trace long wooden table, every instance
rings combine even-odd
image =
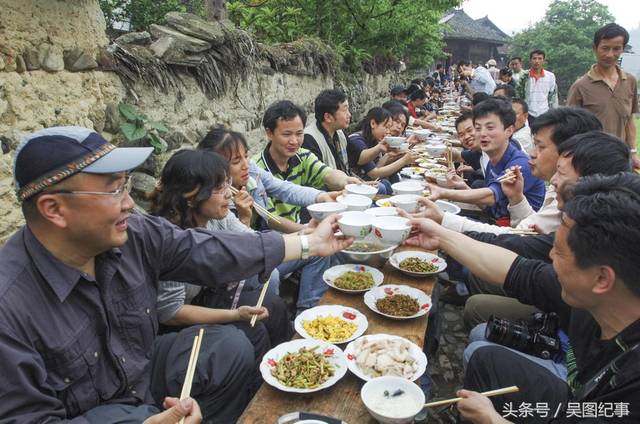
[[[332,387],[318,392],[307,394],[298,394],[282,392],[265,383],[261,387],[240,418],[238,423],[257,424],[274,424],[284,414],[298,411],[316,413],[340,419],[350,424],[375,423],[360,400],[360,389],[363,382],[348,371],[346,376]],[[362,294],[348,294],[330,288],[320,300],[321,305],[337,304],[355,308],[367,316],[369,325],[366,334],[384,333],[405,337],[423,348],[428,315],[411,320],[391,320],[377,314],[370,310],[364,303]],[[424,278],[415,278],[406,276],[395,269],[387,262],[382,269],[384,276],[384,284],[401,284],[418,288],[431,296],[436,277]],[[422,249],[401,247],[397,251]]]

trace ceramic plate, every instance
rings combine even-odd
[[[427,314],[432,305],[430,296],[429,296],[419,289],[404,285],[384,285],[371,290],[364,295],[364,303],[373,311],[379,314],[392,319],[403,320],[416,318]],[[409,316],[396,316],[384,313],[377,309],[376,305],[376,301],[385,297],[395,295],[397,294],[408,295],[416,300],[420,306],[420,308],[416,314]]]
[[[446,269],[447,265],[445,260],[433,254],[420,251],[403,251],[394,254],[390,257],[389,262],[393,267],[406,274],[411,276],[422,277],[438,274]],[[414,272],[401,269],[399,265],[403,260],[412,257],[417,257],[423,260],[431,262],[439,268],[433,272]]]
[[[356,309],[338,305],[321,305],[306,310],[296,317],[294,324],[295,329],[303,338],[315,340],[328,343],[341,344],[349,342],[359,337],[364,334],[368,326],[367,317]],[[349,337],[341,340],[326,341],[314,338],[304,329],[303,324],[306,321],[311,321],[320,317],[328,317],[333,316],[350,323],[356,324],[357,328],[353,334]]]
[[[384,279],[384,275],[377,269],[366,265],[356,264],[345,264],[332,267],[326,270],[323,274],[323,281],[328,285],[334,289],[348,293],[362,293],[372,289],[373,288],[381,285]],[[343,274],[349,271],[364,272],[370,272],[374,281],[373,287],[367,289],[355,290],[346,289],[335,286],[334,281]]]
[[[415,359],[417,363],[417,370],[409,380],[414,381],[425,373],[427,364],[427,358],[421,348],[414,343],[405,338],[397,336],[385,334],[374,334],[360,337],[371,341],[375,341],[387,339],[398,339],[403,340],[409,343],[409,355]],[[358,352],[355,352],[354,341],[347,345],[344,352],[349,370],[362,380],[369,381],[375,377],[371,377],[365,374],[356,363]]]
[[[341,349],[334,345],[326,342],[320,342],[315,340],[299,339],[283,343],[273,348],[265,354],[260,364],[260,372],[265,382],[273,387],[286,392],[297,393],[310,393],[325,389],[332,386],[342,378],[346,373],[348,367],[344,353]],[[334,375],[322,384],[315,388],[309,389],[303,389],[286,386],[270,373],[274,369],[278,361],[288,353],[296,353],[302,346],[308,349],[316,347],[318,352],[323,352],[327,360],[335,369]]]

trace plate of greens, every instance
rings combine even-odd
[[[349,293],[361,293],[369,290],[382,284],[384,276],[379,270],[370,266],[359,264],[345,264],[332,267],[326,270],[323,274],[323,281],[328,285],[334,289]]]
[[[265,354],[260,364],[260,372],[265,382],[273,387],[286,392],[297,393],[309,393],[319,391],[332,386],[344,376],[348,368],[344,352],[336,346],[329,343],[306,339],[298,339],[283,343],[273,348]]]

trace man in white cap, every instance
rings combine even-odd
[[[487,65],[488,70],[492,77],[496,83],[499,79],[499,74],[500,70],[497,67],[497,63],[495,59],[492,59],[488,60]]]

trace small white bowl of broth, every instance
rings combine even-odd
[[[410,221],[406,218],[397,216],[383,216],[377,217],[373,220],[373,231],[376,237],[384,244],[399,244],[406,240],[411,230],[411,226],[407,223]]]
[[[362,184],[347,184],[345,187],[346,192],[349,194],[365,196],[371,199],[374,198],[378,191],[376,187],[370,185]]]
[[[405,424],[412,423],[416,415],[423,409],[425,402],[425,396],[419,386],[408,380],[400,377],[390,376],[383,376],[371,380],[364,384],[361,390],[361,399],[371,416],[380,423],[387,424]]]
[[[335,202],[326,202],[324,203],[318,203],[307,206],[307,209],[312,218],[316,219],[320,221],[333,214],[344,212],[347,210],[347,206],[343,204]]]
[[[397,207],[402,209],[409,213],[414,213],[418,211],[419,209],[418,199],[422,196],[411,194],[405,194],[393,196],[387,199],[390,202]]]
[[[425,188],[421,182],[417,181],[405,181],[392,184],[391,187],[395,195],[411,194],[412,195],[422,195],[425,190]]]
[[[344,195],[341,195],[336,198],[337,202],[346,205],[348,211],[364,211],[372,206],[372,199],[368,197],[362,195],[352,194],[348,194]]]
[[[343,235],[357,239],[362,239],[371,233],[374,217],[366,213],[358,211],[348,211],[341,214],[343,215],[338,221],[339,227]]]
[[[399,137],[390,136],[386,136],[383,141],[390,147],[395,149],[396,148],[400,148],[402,144],[406,142],[406,137],[402,137],[398,136]]]

